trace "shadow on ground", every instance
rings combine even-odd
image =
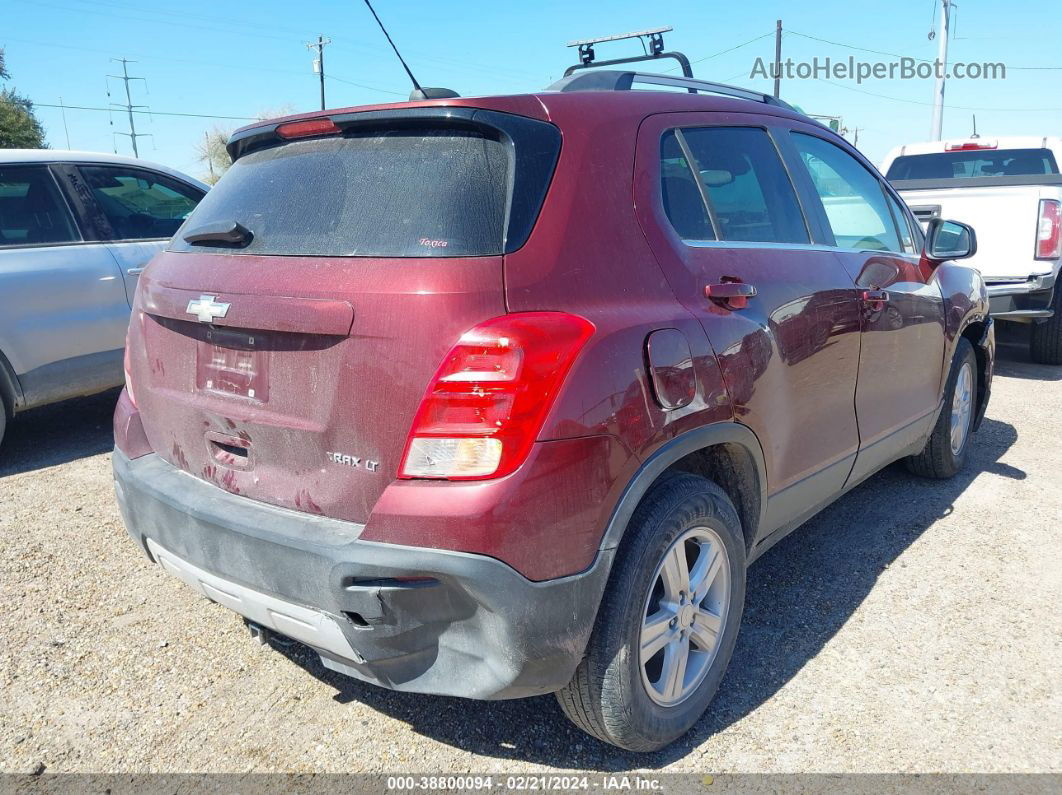
[[[110,390],[99,395],[72,400],[27,411],[8,423],[6,434],[0,446],[0,478],[66,463],[113,449],[112,418],[120,390]]]
[[[874,587],[879,575],[937,520],[950,514],[956,501],[982,471],[1018,480],[1027,474],[999,460],[1018,438],[1014,426],[988,418],[981,427],[964,471],[950,481],[926,481],[909,474],[897,464],[871,478],[765,554],[751,569],[741,634],[727,675],[708,713],[688,735],[669,748],[651,755],[631,754],[593,740],[569,725],[551,696],[509,702],[477,702],[391,692],[338,675],[322,667],[313,653],[297,644],[280,650],[290,659],[335,689],[337,702],[359,701],[406,723],[417,733],[476,754],[569,768],[611,771],[661,767],[685,756],[708,737],[746,716],[775,694],[839,631]],[[1000,364],[1029,378],[1030,363],[1008,359]]]
[[[1062,367],[1034,363],[1031,358],[1029,348],[1030,329],[1027,325],[1015,323],[996,323],[997,356],[996,361],[996,374],[1005,377],[1038,381],[1062,381]]]

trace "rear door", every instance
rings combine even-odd
[[[38,403],[121,383],[121,356],[128,319],[128,306],[116,264],[104,245],[85,241],[48,164],[0,165],[0,347],[19,376],[28,403]]]
[[[152,170],[121,165],[99,164],[80,164],[71,178],[80,180],[78,185],[85,196],[84,206],[99,239],[106,241],[122,273],[128,300],[132,304],[139,276],[153,256],[162,249],[203,197],[204,193],[197,187]]]
[[[395,477],[417,407],[444,355],[467,329],[505,312],[502,263],[504,251],[526,239],[552,170],[560,139],[552,125],[509,117],[517,128],[544,128],[544,137],[531,147],[504,120],[481,124],[448,108],[431,118],[417,118],[412,125],[373,114],[373,123],[329,136],[284,141],[270,136],[239,159],[199,205],[175,240],[142,277],[131,352],[135,391],[152,449],[176,467],[234,493],[289,508],[354,521],[365,521],[382,491]],[[182,236],[234,222],[249,230],[241,246],[207,239],[192,245]],[[510,202],[514,181],[524,180],[520,203]]]
[[[642,125],[639,158],[655,164],[658,217],[642,212],[648,236],[681,301],[700,319],[716,351],[737,419],[756,432],[764,451],[771,496],[765,533],[804,515],[841,490],[856,454],[858,439],[853,401],[859,354],[859,312],[853,280],[831,251],[816,244],[775,139],[786,131],[753,114],[694,114],[652,116]],[[741,289],[756,290],[752,298],[731,300],[706,296],[705,289],[722,293]],[[641,208],[652,208],[654,196],[646,190],[637,197]]]
[[[853,153],[808,129],[795,129],[790,136],[802,166],[802,178],[809,181],[817,203],[813,205],[833,239],[837,256],[848,270],[861,292],[863,330],[856,401],[861,450],[852,475],[853,483],[899,455],[922,436],[938,411],[945,345],[944,300],[930,270],[920,267],[920,234],[913,229],[907,211],[879,175]]]

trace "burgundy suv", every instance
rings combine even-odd
[[[234,164],[141,277],[127,347],[127,385],[115,415],[117,495],[128,530],[149,557],[211,599],[243,615],[256,632],[291,637],[315,649],[326,667],[392,689],[495,700],[556,692],[566,715],[591,735],[631,750],[657,749],[686,732],[706,709],[727,667],[741,620],[747,566],[771,545],[874,472],[901,458],[918,475],[948,478],[961,468],[989,397],[995,343],[983,283],[977,271],[951,262],[976,248],[972,229],[936,219],[924,235],[903,202],[860,153],[827,129],[770,97],[717,85],[670,79],[688,92],[630,89],[664,79],[630,72],[596,72],[567,78],[540,94],[434,100],[321,112],[246,126],[228,143]]]

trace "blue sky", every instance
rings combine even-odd
[[[121,82],[111,80],[108,100],[106,75],[121,70],[109,57],[134,58],[129,72],[148,79],[133,86],[134,101],[156,111],[248,117],[270,110],[303,111],[318,107],[318,84],[305,43],[321,32],[334,42],[324,50],[330,108],[403,99],[409,92],[408,81],[361,0],[262,0],[224,3],[199,0],[0,0],[0,46],[5,47],[12,85],[38,103],[102,107],[120,99]],[[756,58],[772,59],[775,19],[784,20],[783,57],[882,60],[894,59],[840,45],[932,59],[938,44],[928,39],[936,0],[895,0],[887,5],[834,0],[814,2],[555,2],[376,0],[375,6],[422,84],[447,86],[467,95],[533,91],[558,78],[576,54],[563,46],[570,40],[667,25],[676,29],[664,38],[668,47],[687,53],[698,77],[771,90],[769,81],[748,78]],[[1045,2],[962,0],[953,27],[950,61],[1000,61],[1008,65],[1007,80],[953,80],[948,83],[944,136],[968,135],[974,112],[981,135],[1058,134],[1062,125],[1062,99],[1056,87],[1062,71],[1019,70],[1014,67],[1062,67],[1057,41],[1062,25],[1062,6]],[[795,81],[783,82],[782,97],[811,113],[842,116],[847,127],[860,129],[858,146],[877,163],[893,145],[929,138],[933,80]],[[243,124],[238,119],[137,116],[138,131],[154,135],[141,141],[141,156],[202,176],[193,146],[215,125],[227,130]],[[71,148],[130,153],[128,139],[111,133],[128,130],[124,114],[67,109],[66,116]],[[52,147],[66,148],[66,135],[58,108],[39,108]],[[632,54],[636,41],[598,47],[598,59]]]

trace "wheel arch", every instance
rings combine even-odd
[[[766,502],[767,480],[762,448],[756,435],[746,426],[732,421],[713,424],[687,432],[665,443],[643,462],[628,484],[613,511],[603,537],[601,549],[615,549],[621,542],[634,511],[655,484],[674,472],[687,472],[704,476],[719,485],[733,501],[741,519],[747,552],[751,549],[762,522]]]
[[[12,418],[16,410],[22,407],[24,399],[20,383],[8,359],[2,350],[0,350],[0,409],[4,410],[8,418]]]
[[[994,362],[994,320],[989,316],[976,316],[968,317],[958,336],[967,339],[973,348],[977,365],[977,407],[972,428],[974,432],[979,428],[984,417],[991,394],[992,373]]]

